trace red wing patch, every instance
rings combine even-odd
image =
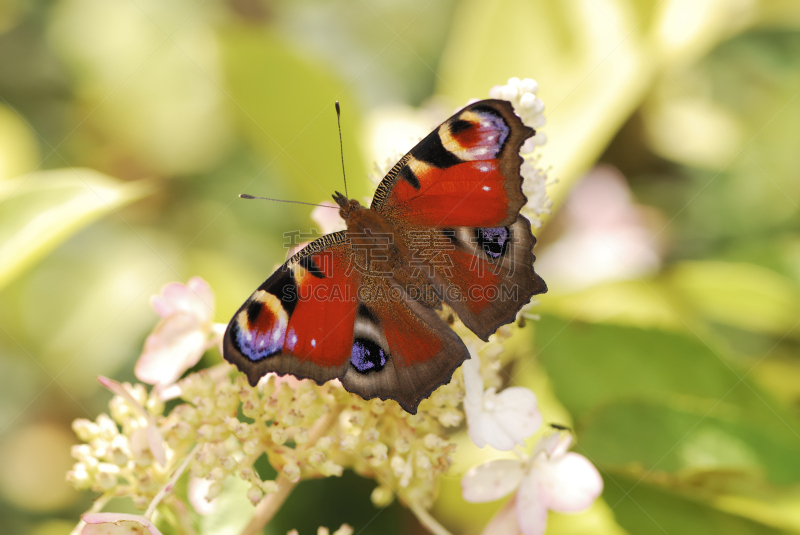
[[[310,270],[298,264],[294,269],[298,301],[288,322],[283,349],[301,361],[310,361],[322,366],[340,366],[349,360],[352,347],[356,305],[354,300],[355,292],[352,278],[345,275],[349,260],[343,256],[327,251],[307,257],[311,259],[307,264]]]
[[[393,168],[378,187],[371,207],[400,226],[436,227],[459,226],[502,226],[512,224],[526,200],[521,189],[519,148],[526,139],[535,133],[532,129],[523,125],[508,102],[496,100],[485,100],[468,106],[441,125],[418,144]]]
[[[350,359],[353,345],[356,304],[354,297],[358,282],[357,273],[345,275],[349,262],[350,247],[344,231],[326,236],[312,243],[276,271],[238,310],[229,324],[224,337],[224,357],[246,373],[251,384],[255,385],[263,374],[274,372],[281,374],[290,373],[303,378],[310,378],[320,383],[341,375]]]
[[[418,188],[406,180],[399,180],[392,193],[392,201],[397,210],[405,215],[417,226],[440,227],[467,226],[490,226],[505,218],[509,205],[508,197],[505,186],[506,179],[499,169],[499,161],[495,159],[461,163],[442,169],[417,160],[411,160],[400,176],[412,171],[417,180]]]

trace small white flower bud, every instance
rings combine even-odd
[[[355,449],[359,441],[359,437],[351,434],[346,434],[343,438],[340,443],[340,447],[344,450],[351,450]]]
[[[309,440],[309,430],[304,427],[300,427],[295,431],[294,440],[297,445],[301,445],[306,444]]]
[[[211,441],[214,436],[214,427],[208,424],[204,424],[198,429],[197,434],[198,439],[202,441]]]
[[[364,439],[367,443],[371,443],[375,442],[380,438],[380,434],[376,428],[372,428],[366,430],[363,435]]]
[[[92,450],[90,446],[86,444],[81,444],[72,446],[71,451],[71,456],[78,460],[82,460],[92,456]]]
[[[330,460],[325,461],[320,468],[321,473],[327,477],[335,476],[340,477],[343,472],[343,467],[337,464]]]
[[[405,453],[409,451],[410,445],[407,439],[401,437],[396,440],[394,445],[395,449],[398,453]]]
[[[130,459],[121,449],[117,448],[113,448],[109,457],[109,460],[114,464],[119,467],[126,467]]]
[[[212,468],[207,478],[217,481],[222,481],[225,477],[225,471],[221,467],[217,466],[217,467]]]
[[[370,497],[373,504],[377,507],[385,507],[391,504],[394,499],[394,492],[388,487],[382,485],[378,485],[372,492]]]
[[[394,474],[399,477],[405,470],[406,465],[405,460],[401,457],[396,455],[391,458],[390,466]]]
[[[333,535],[353,535],[354,531],[352,527],[346,524],[343,524],[340,528],[333,533]]]
[[[370,401],[370,409],[373,414],[377,415],[381,415],[385,413],[386,407],[385,403],[382,399],[375,398]]]
[[[277,482],[273,480],[268,480],[261,482],[261,489],[267,494],[273,494],[278,492],[279,488]]]
[[[251,486],[247,492],[247,496],[250,501],[254,506],[258,504],[264,496],[264,492],[259,487],[255,486]]]
[[[72,426],[74,432],[75,432],[79,439],[85,442],[89,442],[99,435],[100,429],[98,425],[86,419],[80,418],[73,421]]]
[[[517,77],[513,77],[508,79],[507,83],[508,85],[516,88],[520,86],[521,80]]]
[[[451,409],[447,409],[442,412],[438,417],[439,423],[445,427],[453,427],[457,426],[461,423],[462,419],[461,413],[456,410]]]
[[[430,474],[431,468],[432,468],[432,464],[429,458],[425,455],[419,452],[416,458],[416,465],[419,470],[419,473],[424,474]]]
[[[526,78],[520,81],[519,87],[522,92],[532,93],[534,94],[538,92],[538,84],[534,79]]]
[[[81,463],[76,463],[73,467],[73,469],[67,473],[67,481],[79,490],[85,490],[90,488],[92,482],[88,472],[87,471],[85,466]]]
[[[445,442],[439,437],[429,432],[424,438],[423,442],[425,446],[429,450],[434,450],[442,447]]]
[[[325,462],[326,458],[325,454],[317,449],[311,451],[308,457],[308,461],[312,466],[317,467],[321,466]]]
[[[95,477],[95,483],[98,488],[102,491],[106,491],[116,487],[117,483],[117,477],[115,474],[107,472],[98,472]]]
[[[523,110],[528,110],[533,109],[537,99],[535,95],[531,93],[525,92],[527,93],[523,93],[520,99],[519,107]]]
[[[384,443],[376,443],[371,447],[372,453],[372,461],[371,459],[373,465],[381,464],[387,460],[388,448]]]
[[[501,99],[503,98],[502,93],[503,86],[499,85],[496,85],[491,88],[489,92],[489,97],[495,99]]]
[[[247,455],[254,455],[259,449],[259,441],[256,437],[243,443],[242,447],[242,451]],[[284,435],[284,443],[285,441],[285,433]]]
[[[322,436],[317,442],[315,446],[321,451],[328,451],[332,445],[333,441],[332,437],[328,436]]]
[[[366,416],[363,412],[359,411],[354,411],[350,417],[350,423],[354,426],[358,427],[362,427],[365,423]]]
[[[100,429],[100,433],[105,439],[109,440],[120,434],[116,423],[107,415],[102,413],[97,417],[96,421]]]
[[[501,98],[505,100],[512,101],[518,97],[518,90],[516,87],[507,85],[502,88],[501,93]]]
[[[298,465],[292,462],[286,464],[283,468],[282,472],[290,481],[295,482],[299,481],[301,476],[301,471]]]
[[[221,494],[223,490],[223,486],[221,482],[214,482],[209,486],[208,491],[204,499],[209,502],[215,499]]]
[[[273,442],[277,445],[281,445],[285,443],[288,438],[288,434],[286,429],[282,427],[276,426],[271,427],[271,437]]]

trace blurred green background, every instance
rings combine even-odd
[[[415,108],[452,110],[512,76],[536,78],[548,121],[540,165],[549,170],[554,214],[537,233],[540,270],[551,287],[536,311],[542,315],[508,342],[508,380],[535,389],[546,420],[574,426],[580,451],[599,466],[606,491],[590,512],[573,516],[550,515],[550,534],[800,534],[800,3],[789,0],[377,0],[4,0],[0,7],[0,515],[3,533],[67,534],[92,498],[66,485],[73,418],[97,416],[111,397],[95,380],[97,374],[133,381],[133,364],[156,318],[147,301],[165,282],[202,275],[218,293],[217,321],[223,322],[284,257],[283,232],[310,229],[309,207],[237,200],[239,192],[318,203],[342,187],[333,101],[341,100],[345,159],[352,197],[368,196],[373,163],[387,158],[380,135],[433,126]],[[374,484],[348,473],[342,478],[302,483],[268,532],[352,524],[358,533],[422,533],[418,523],[398,503],[379,511],[368,500]],[[457,486],[464,470],[491,455],[462,441],[433,513],[455,533],[477,533],[501,503],[466,506]],[[208,524],[205,533],[227,533]]]

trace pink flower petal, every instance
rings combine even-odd
[[[547,522],[547,509],[545,501],[544,491],[541,484],[537,473],[534,471],[528,473],[521,483],[516,496],[516,514],[520,532],[524,535],[543,535],[545,531]]]
[[[120,513],[91,513],[82,516],[82,520],[89,525],[97,525],[108,524],[116,526],[117,529],[111,529],[107,531],[103,531],[98,533],[119,534],[129,534],[136,533],[131,528],[133,527],[125,524],[134,523],[148,530],[151,535],[162,535],[160,531],[153,525],[151,521],[144,517],[139,515],[126,514]],[[89,533],[96,534],[99,532],[90,529]],[[86,527],[82,533],[87,533]]]
[[[538,477],[545,494],[544,499],[548,508],[562,513],[582,511],[590,507],[603,490],[603,480],[599,473],[592,463],[581,455],[573,452],[568,452],[563,456],[537,467]]]
[[[203,304],[195,307],[195,312],[202,321],[204,323],[212,321],[215,308],[215,297],[213,291],[205,280],[200,277],[193,277],[188,281],[187,285],[196,297],[197,301],[196,305]]]
[[[500,459],[488,462],[472,468],[464,476],[461,481],[463,497],[467,502],[480,503],[497,500],[509,494],[519,486],[523,476],[522,462],[512,459]]]
[[[163,286],[159,294],[151,298],[151,303],[159,314],[165,317],[181,312],[192,312],[195,307],[195,295],[185,284],[178,282],[172,282]]]
[[[512,498],[497,512],[487,525],[483,532],[483,535],[519,535],[520,529],[517,521],[516,504],[516,499]]]
[[[207,336],[194,316],[182,313],[162,321],[146,340],[144,350],[136,364],[134,371],[137,378],[143,382],[156,385],[168,385],[174,383],[184,372],[197,363],[206,349],[208,341]]]

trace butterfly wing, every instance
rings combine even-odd
[[[346,389],[367,398],[395,399],[408,412],[415,413],[419,403],[437,387],[449,381],[453,371],[470,355],[461,340],[431,309],[408,297],[400,286],[388,278],[365,275],[352,267],[360,262],[344,231],[317,239],[283,265],[258,288],[234,315],[227,328],[224,339],[224,357],[246,374],[251,385],[255,386],[262,376],[270,372],[312,379],[319,384],[338,377]]]
[[[533,135],[534,130],[524,125],[514,113],[510,103],[502,100],[484,100],[468,105],[433,131],[399,161],[383,180],[376,191],[371,207],[399,226],[432,227],[497,227],[513,225],[526,199],[522,192],[520,170],[522,159],[518,153],[524,140]]]
[[[433,310],[417,300],[409,297],[401,286],[388,279],[371,278],[362,288],[361,297],[355,323],[355,337],[350,365],[341,379],[343,385],[348,391],[356,393],[367,399],[377,397],[396,400],[407,411],[415,415],[419,403],[438,387],[449,382],[453,372],[469,357],[469,352],[461,340]]]
[[[535,243],[529,221],[518,213],[527,201],[522,191],[520,146],[535,133],[516,116],[510,103],[499,100],[483,100],[467,106],[437,128],[400,160],[379,185],[372,207],[394,223],[404,237],[412,254],[412,261],[427,269],[443,301],[451,306],[468,328],[485,340],[500,326],[514,320],[518,312],[533,295],[546,292],[546,283],[534,272],[532,248]]]
[[[268,372],[289,373],[301,378],[310,378],[320,384],[344,374],[351,356],[356,308],[354,298],[359,281],[357,272],[348,273],[350,247],[345,232],[336,232],[314,241],[284,264],[263,283],[235,313],[226,330],[223,347],[224,357],[246,374],[251,385],[255,386],[260,378]]]
[[[520,214],[514,224],[504,227],[477,228],[463,227],[436,229],[412,229],[406,231],[410,237],[412,257],[428,260],[429,275],[442,300],[452,308],[467,327],[485,341],[497,328],[514,320],[518,312],[533,296],[547,291],[546,283],[533,269],[534,256],[532,250],[536,240],[532,234],[530,222]]]

